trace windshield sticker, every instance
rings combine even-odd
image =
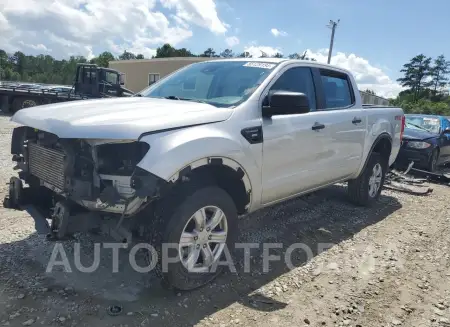
[[[439,120],[438,120],[434,118],[426,118],[422,119],[425,120],[423,121],[431,125],[439,125]]]
[[[276,66],[275,64],[259,62],[248,62],[242,66],[247,67],[251,67],[258,68],[271,69],[275,67]]]

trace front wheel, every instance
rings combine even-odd
[[[233,201],[227,192],[215,186],[207,186],[196,190],[188,189],[176,194],[177,203],[169,201],[168,205],[176,208],[165,208],[167,212],[172,212],[167,216],[162,218],[167,220],[162,239],[163,243],[169,244],[168,258],[161,257],[163,277],[168,284],[176,289],[183,290],[191,290],[203,286],[217,277],[223,270],[224,266],[216,264],[223,258],[224,252],[228,250],[236,233],[237,225],[237,210]],[[168,260],[166,265],[163,261]]]
[[[379,153],[372,153],[366,166],[361,175],[357,178],[348,182],[348,190],[351,201],[358,205],[369,206],[378,200],[384,183],[387,165],[383,161]]]

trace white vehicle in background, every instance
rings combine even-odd
[[[346,70],[309,61],[261,58],[257,59],[240,58],[209,61],[189,65],[162,79],[134,97],[79,101],[47,105],[21,110],[11,120],[22,125],[14,129],[11,151],[20,171],[18,176],[11,179],[9,202],[11,208],[25,203],[52,220],[51,233],[56,240],[76,231],[86,231],[114,222],[113,235],[128,243],[132,235],[147,237],[147,242],[177,243],[178,262],[169,264],[163,276],[175,288],[189,290],[205,284],[218,275],[220,267],[214,272],[210,270],[222,256],[226,245],[232,247],[237,231],[237,216],[340,182],[347,181],[350,199],[358,205],[370,205],[379,198],[387,169],[398,155],[404,124],[404,114],[400,108],[363,106],[353,76]],[[22,180],[30,186],[22,190]]]

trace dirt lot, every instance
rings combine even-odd
[[[240,241],[252,243],[284,243],[284,249],[271,250],[271,254],[284,254],[287,247],[294,243],[302,243],[312,250],[309,256],[303,251],[294,251],[291,256],[294,269],[290,269],[283,260],[270,262],[270,272],[262,273],[262,247],[252,250],[251,273],[243,273],[244,256],[238,252],[235,260],[237,273],[225,273],[211,285],[190,293],[176,293],[161,286],[158,278],[152,274],[139,274],[123,263],[128,258],[122,254],[118,272],[114,273],[112,268],[111,251],[102,250],[102,259],[99,269],[91,273],[82,273],[75,269],[70,273],[56,268],[49,274],[45,270],[55,244],[35,232],[34,222],[25,212],[0,209],[0,325],[9,326],[216,326],[378,326],[450,326],[450,290],[449,249],[450,187],[434,185],[434,192],[428,197],[418,197],[384,190],[380,203],[373,209],[357,208],[347,203],[345,186],[335,186],[243,218],[240,222]],[[9,144],[11,129],[6,117],[0,117],[1,144],[0,161],[0,194],[2,199],[7,188],[5,184],[13,172],[9,154]],[[80,235],[76,240],[65,243],[64,247],[73,268],[74,243],[81,242],[82,263],[88,267],[93,261],[94,243],[111,241],[102,236]],[[117,316],[110,316],[106,310],[111,305],[123,306],[123,313]]]

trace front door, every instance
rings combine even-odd
[[[304,67],[291,67],[284,71],[271,87],[270,91],[279,90],[301,92],[307,95],[310,102],[311,112],[304,114],[282,115],[263,119],[263,133],[264,137],[262,178],[263,184],[262,202],[265,204],[300,193],[336,180],[335,171],[329,165],[337,151],[333,147],[333,143],[330,132],[333,126],[332,118],[328,112],[316,112],[316,98],[314,85],[310,68]]]

